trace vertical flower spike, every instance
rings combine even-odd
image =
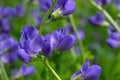
[[[86,80],[98,80],[98,79],[100,76],[101,71],[101,67],[97,65],[89,66],[89,62],[87,60],[82,66],[80,71],[77,72],[72,75],[71,80],[73,80],[78,76],[80,76],[80,80],[83,80],[81,79]]]
[[[65,16],[66,16],[73,13],[76,9],[76,2],[75,4],[74,0],[66,0],[64,4],[61,9],[61,14]]]
[[[97,26],[99,26],[103,24],[104,20],[104,15],[102,13],[98,12],[97,12],[95,16],[91,16],[89,19],[89,21],[92,25]]]

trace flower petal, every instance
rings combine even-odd
[[[84,61],[86,62],[82,65],[81,70],[82,74],[85,74],[86,72],[89,68],[89,61]]]
[[[76,72],[71,76],[71,80],[73,80],[82,73],[80,72],[82,71],[78,71]]]
[[[31,58],[29,54],[24,51],[26,50],[23,49],[19,49],[18,52],[18,57],[22,62],[27,63],[31,61]]]

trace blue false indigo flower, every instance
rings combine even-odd
[[[74,35],[70,34],[66,34],[66,30],[64,29],[59,29],[53,32],[54,33],[49,34],[46,36],[44,44],[43,43],[42,53],[47,56],[52,56],[52,52],[55,50],[63,51],[68,50],[73,47],[76,41],[76,37]]]
[[[108,28],[109,37],[108,38],[106,41],[107,44],[112,48],[116,48],[120,47],[120,33],[116,32],[115,30],[110,27],[111,28]]]
[[[12,70],[12,77],[15,79],[17,79],[21,77],[24,77],[33,75],[35,71],[35,68],[32,66],[26,66],[24,63],[19,70],[16,69]]]
[[[95,65],[89,66],[89,61],[86,61],[82,66],[80,71],[78,71],[72,75],[71,80],[76,80],[74,79],[78,76],[80,76],[80,80],[98,80],[98,79],[100,76],[101,71],[101,67],[99,65]]]
[[[15,6],[12,10],[12,15],[16,17],[17,16],[23,16],[24,14],[24,9],[23,5],[19,4]]]
[[[104,16],[101,12],[97,12],[95,16],[91,16],[89,19],[90,24],[91,24],[95,26],[99,26],[103,24],[104,20]]]
[[[66,16],[73,13],[76,9],[76,2],[75,4],[74,0],[66,0],[64,4],[61,8],[61,9],[60,13],[64,16]]]
[[[32,57],[37,55],[39,51],[40,52],[42,49],[44,38],[43,36],[39,36],[38,34],[38,30],[35,28],[31,26],[26,26],[28,27],[24,27],[22,30],[20,41],[20,49],[18,51],[18,58],[25,63],[27,63],[31,61]]]
[[[0,6],[0,19],[2,17],[4,8],[2,7],[4,6]]]

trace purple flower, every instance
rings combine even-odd
[[[19,70],[16,69],[12,70],[12,76],[15,80],[16,79],[20,77],[24,77],[33,75],[35,71],[35,68],[32,66],[26,66],[24,63]]]
[[[40,6],[41,10],[46,11],[49,9],[52,4],[52,0],[38,0],[38,2]]]
[[[35,24],[40,25],[42,21],[42,17],[41,19],[40,14],[37,10],[33,10],[32,13],[33,18],[34,17]]]
[[[110,27],[111,28],[108,28],[109,37],[108,38],[106,41],[107,44],[112,48],[116,48],[120,47],[120,33],[115,31],[115,30]]]
[[[10,32],[12,27],[8,19],[9,18],[3,18],[0,22],[0,27],[1,31],[0,32],[5,33],[9,33]]]
[[[108,5],[111,1],[112,0],[95,0],[95,2],[99,5],[104,5],[104,6]]]
[[[3,9],[2,15],[3,17],[7,17],[11,16],[12,10],[10,7],[7,7]]]
[[[89,66],[89,61],[86,61],[82,66],[80,71],[78,71],[72,75],[71,80],[73,80],[78,76],[80,76],[80,80],[98,80],[98,79],[100,76],[101,71],[101,67],[97,65],[95,65]]]
[[[61,9],[61,14],[65,16],[66,16],[73,13],[76,9],[76,2],[75,4],[74,0],[66,0],[64,4]]]
[[[12,10],[12,15],[16,17],[17,16],[23,16],[24,14],[24,9],[23,5],[19,4],[15,6]]]
[[[93,26],[98,26],[102,25],[102,24],[104,21],[104,16],[101,12],[97,12],[95,16],[91,16],[89,19],[90,24],[95,25]]]
[[[120,11],[120,0],[114,0],[115,7],[116,5]]]
[[[43,36],[39,36],[38,34],[38,30],[35,28],[31,26],[26,26],[28,27],[24,27],[22,30],[20,41],[20,49],[18,51],[18,55],[19,59],[25,63],[27,63],[31,61],[31,57],[37,55],[39,51],[40,52],[42,49],[44,38]]]
[[[75,0],[58,0],[53,10],[53,12],[57,10],[58,9],[60,9],[60,13],[65,16],[66,16],[73,13],[76,9],[76,5],[74,1]],[[40,8],[44,11],[46,11],[50,8],[52,4],[52,0],[38,0],[39,5],[40,3]]]
[[[58,50],[63,51],[68,50],[73,47],[76,41],[76,37],[74,35],[70,34],[66,34],[66,30],[64,29],[59,29],[57,30],[52,33],[47,35],[45,39],[45,41],[43,45],[42,51],[44,55],[48,56],[52,56],[53,49],[54,50]]]

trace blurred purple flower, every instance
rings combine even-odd
[[[104,16],[101,12],[97,12],[95,16],[91,16],[89,19],[90,24],[95,25],[93,26],[98,26],[102,25],[102,24],[104,21]]]
[[[34,20],[36,25],[40,25],[42,21],[42,17],[41,19],[40,14],[37,10],[33,10],[32,13],[33,18],[34,16]]]
[[[38,54],[39,51],[41,51],[43,45],[44,37],[43,36],[39,36],[38,34],[38,30],[35,28],[31,26],[26,26],[28,27],[24,27],[22,30],[20,41],[20,49],[18,51],[18,58],[25,63],[27,63],[31,61],[31,57]]]
[[[81,80],[98,80],[98,79],[100,76],[101,71],[101,67],[99,65],[95,65],[89,66],[89,61],[86,61],[82,66],[80,71],[78,71],[72,75],[71,80],[74,80],[77,76],[81,76],[80,79]]]
[[[12,76],[15,80],[16,79],[20,77],[24,77],[33,75],[35,71],[35,68],[32,66],[26,66],[24,63],[19,70],[16,69],[12,70]]]
[[[120,0],[114,0],[115,7],[116,5],[120,11]]]
[[[19,16],[23,16],[24,14],[24,9],[23,5],[19,4],[17,4],[12,10],[12,16],[16,16],[14,17]]]
[[[3,9],[2,15],[3,17],[7,17],[11,16],[12,10],[10,7],[7,7]]]
[[[8,18],[4,18],[0,20],[0,31],[1,29],[0,33],[9,33],[11,31],[12,27],[12,25],[10,23]]]
[[[112,48],[115,48],[120,47],[120,33],[116,31],[110,27],[108,29],[109,36],[107,40],[106,39],[106,43]]]
[[[108,5],[111,1],[112,0],[95,0],[95,2],[99,5],[103,5],[104,6]]]

